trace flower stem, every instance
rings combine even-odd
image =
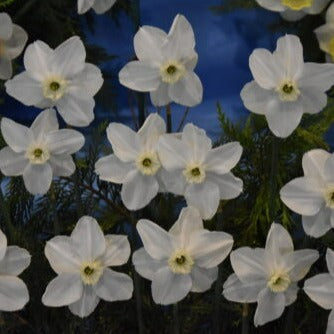
[[[279,141],[277,137],[273,136],[272,137],[272,149],[270,177],[269,184],[270,189],[269,210],[269,219],[271,224],[275,219],[276,217],[276,205],[277,185],[278,163],[279,145]]]
[[[0,183],[0,207],[3,218],[6,225],[6,231],[7,237],[11,243],[16,241],[16,235],[14,226],[13,226],[9,210],[7,202],[5,198]]]
[[[242,306],[242,334],[248,334],[249,330],[249,305],[246,303],[245,302]]]
[[[167,129],[167,133],[171,133],[172,131],[172,122],[171,107],[169,103],[166,107],[166,115]]]
[[[181,120],[177,129],[177,132],[181,131],[182,128],[184,124],[190,109],[188,106],[185,110],[185,111]]]
[[[57,210],[57,198],[54,185],[53,182],[51,185],[49,198],[52,211],[53,227],[54,235],[56,235],[60,234],[60,228]]]
[[[134,286],[136,305],[137,316],[138,330],[139,330],[138,333],[140,334],[144,334],[144,327],[142,309],[142,301],[141,286],[141,282],[140,277],[135,270],[136,269],[133,269],[134,277]]]
[[[174,304],[173,305],[173,334],[180,334],[179,317],[178,304],[176,303]]]

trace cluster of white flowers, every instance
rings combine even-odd
[[[106,130],[114,154],[100,158],[95,165],[95,171],[101,180],[122,185],[121,200],[128,210],[138,210],[147,206],[160,192],[183,196],[187,205],[181,211],[178,219],[168,232],[152,221],[140,219],[136,227],[144,246],[133,253],[132,261],[138,273],[152,282],[152,296],[155,303],[166,305],[176,303],[185,298],[189,292],[203,292],[209,289],[218,276],[218,265],[228,257],[233,245],[233,237],[225,232],[211,231],[204,228],[203,220],[214,218],[221,200],[237,198],[243,190],[243,181],[230,172],[240,161],[243,149],[237,141],[214,147],[206,132],[193,124],[185,124],[182,133],[166,133],[166,124],[161,116],[152,112],[137,132],[120,123],[111,123]],[[86,54],[82,41],[75,35],[53,50],[41,40],[29,45],[24,54],[25,71],[12,78],[11,60],[22,52],[28,37],[22,28],[15,25],[7,14],[0,15],[0,79],[10,79],[5,84],[7,93],[26,105],[44,109],[37,117],[29,128],[6,118],[1,119],[1,133],[7,145],[0,152],[0,171],[7,176],[22,176],[27,190],[34,195],[48,193],[53,177],[70,176],[76,168],[71,155],[79,151],[84,144],[84,136],[76,130],[59,128],[56,109],[68,125],[80,127],[87,126],[94,120],[94,96],[103,84],[101,71],[94,65],[85,62]],[[133,282],[129,275],[111,270],[109,266],[120,266],[127,262],[132,252],[126,235],[105,235],[94,218],[85,216],[80,218],[70,236],[55,236],[45,244],[45,255],[57,276],[48,285],[42,299],[43,304],[52,307],[68,306],[73,314],[84,317],[92,313],[101,299],[106,301],[127,300],[133,296]],[[328,104],[326,92],[334,85],[334,64],[304,63],[302,44],[297,36],[287,35],[278,40],[276,50],[272,53],[264,49],[256,49],[250,57],[249,66],[255,80],[243,87],[241,97],[247,109],[255,113],[265,115],[270,129],[276,137],[288,137],[298,126],[304,113],[317,114]],[[225,281],[223,294],[227,300],[243,303],[258,302],[254,320],[255,327],[281,317],[285,307],[297,300],[298,282],[303,279],[319,256],[318,251],[309,249],[295,251],[291,237],[282,225],[273,223],[268,233],[265,248],[242,247],[232,252],[230,258],[234,273]],[[194,72],[198,59],[193,28],[184,16],[177,14],[168,34],[156,27],[142,26],[134,37],[134,48],[138,59],[127,64],[119,73],[119,80],[126,87],[141,92],[149,92],[153,106],[169,106],[173,102],[190,107],[201,103],[203,92],[201,81]],[[318,238],[334,227],[334,155],[319,149],[305,153],[302,163],[305,176],[291,181],[280,190],[281,200],[292,210],[301,215],[305,233]],[[30,264],[29,252],[15,246],[8,247],[5,235],[0,230],[0,310],[11,311],[22,309],[29,299],[27,287],[17,276]],[[328,274],[321,274],[305,281],[304,289],[308,296],[322,307],[334,310],[334,251],[327,250]],[[316,14],[324,9],[330,0],[256,0],[261,6],[280,13],[289,20],[295,20],[307,14]],[[334,58],[334,9],[333,4],[328,11],[326,25],[316,30],[322,49]],[[78,12],[82,14],[92,8],[99,14],[111,8],[116,0],[78,0]],[[328,324],[327,334],[334,332],[334,315],[332,310]]]

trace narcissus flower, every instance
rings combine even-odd
[[[24,29],[17,25],[12,23],[12,21],[9,15],[5,13],[0,13],[0,79],[6,80],[12,77],[12,65],[11,61],[16,58],[21,54],[28,39],[28,36]]]
[[[287,35],[278,39],[277,45],[277,49],[272,53],[264,49],[257,49],[251,54],[249,62],[254,81],[246,84],[241,93],[242,99],[246,108],[255,113],[265,115],[270,129],[277,137],[288,137],[298,126],[304,113],[314,114],[320,112],[327,104],[327,96],[325,92],[331,88],[334,83],[334,64],[304,63],[303,56],[303,47],[298,37],[293,35]]]
[[[321,307],[327,310],[331,310],[329,315],[327,329],[326,334],[330,334],[334,333],[334,253],[331,249],[327,249],[326,260],[329,273],[325,273],[317,275],[305,281],[304,290],[309,297],[317,304]]]
[[[94,65],[85,62],[86,52],[83,44],[79,37],[75,36],[70,38],[53,50],[48,45],[41,41],[37,41],[27,47],[24,56],[24,63],[26,71],[16,76],[5,84],[7,93],[24,104],[30,106],[35,106],[41,108],[51,107],[55,106],[65,121],[69,125],[81,127],[89,125],[93,121],[94,117],[93,111],[95,104],[93,96],[98,92],[102,85],[103,81],[101,71]]]
[[[26,250],[16,246],[7,246],[7,238],[0,229],[0,311],[16,311],[23,308],[29,300],[29,295],[28,290],[25,284],[21,279],[17,277],[19,275],[29,266],[31,258],[30,254]]]
[[[332,4],[328,9],[326,15],[326,24],[323,25],[314,30],[315,33],[319,42],[320,48],[320,49],[326,53],[326,57],[328,62],[334,62],[334,4]]]
[[[324,10],[327,5],[331,0],[256,0],[258,4],[264,8],[272,11],[279,12],[283,18],[289,21],[296,21],[302,18],[308,14],[318,14]]]
[[[78,14],[82,14],[86,13],[91,7],[97,14],[101,14],[106,12],[107,11],[115,4],[116,0],[78,0]]]
[[[254,318],[254,322],[255,326],[262,325],[278,318],[281,316],[286,306],[290,305],[296,300],[298,289],[297,282],[305,277],[311,266],[319,257],[318,251],[309,249],[300,250],[294,251],[294,247],[290,235],[281,225],[273,223],[268,234],[265,248],[256,248],[242,247],[232,252],[230,256],[231,262],[234,272],[227,280],[224,284],[223,296],[228,300],[243,303],[249,303],[256,302],[258,303]]]
[[[178,14],[175,18],[168,35],[163,30],[150,26],[144,26],[139,29],[134,38],[134,46],[138,61],[133,61],[127,64],[119,73],[119,81],[125,86],[136,91],[149,92],[154,106],[164,106],[173,101],[179,104],[191,107],[201,103],[203,92],[201,81],[193,71],[197,63],[198,57],[195,51],[195,39],[193,30],[190,24],[184,16]]]
[[[107,301],[127,300],[131,298],[133,290],[133,284],[132,280],[128,275],[111,270],[109,267],[122,265],[126,263],[130,255],[130,247],[127,236],[119,235],[104,235],[96,220],[88,216],[83,216],[77,223],[71,235],[72,236],[57,236],[48,241],[45,248],[45,254],[52,269],[59,275],[49,283],[43,296],[42,301],[44,305],[54,307],[68,306],[72,313],[81,317],[85,317],[92,313],[98,304],[100,299]]]
[[[123,184],[121,194],[122,201],[127,208],[131,210],[137,210],[146,206],[157,194],[160,188],[161,163],[157,152],[157,148],[159,137],[166,132],[166,126],[164,120],[157,114],[151,114],[137,133],[125,125],[118,123],[111,123],[107,129],[107,136],[113,148],[114,154],[102,158],[97,161],[95,167],[95,172],[99,175],[100,179],[114,183]]]
[[[233,243],[233,239],[231,235],[223,232],[211,232],[203,228],[203,223],[197,209],[189,207],[182,210],[179,218],[169,231],[168,233],[156,224],[148,220],[143,219],[138,222],[137,229],[145,247],[143,247],[135,252],[132,259],[136,270],[140,275],[152,281],[152,296],[155,303],[164,305],[176,303],[186,297],[189,292],[203,292],[209,289],[214,281],[217,279],[218,271],[218,266],[228,255],[231,250]]]
[[[22,175],[26,189],[33,194],[45,194],[50,187],[53,176],[70,176],[75,170],[75,165],[71,155],[79,150],[84,144],[85,139],[83,135],[77,131],[70,129],[65,129],[59,130],[55,109],[48,109],[39,114],[33,123],[30,128],[19,124],[7,118],[2,118],[1,123],[1,127],[2,135],[8,146],[3,148],[0,152],[0,168],[2,173],[7,176],[17,176]]]
[[[170,134],[162,136],[159,141],[159,157],[163,167],[168,171],[168,174],[162,173],[163,181],[167,190],[175,194],[184,196],[189,206],[197,207],[203,219],[209,219],[213,217],[217,210],[221,199],[229,199],[236,198],[241,192],[243,187],[243,183],[241,179],[235,177],[230,171],[239,162],[242,152],[242,148],[238,142],[229,143],[213,149],[211,140],[206,135],[205,131],[191,124],[187,124],[184,128],[181,139],[177,139],[175,136]]]
[[[315,149],[304,154],[302,162],[304,176],[292,180],[281,189],[280,194],[281,200],[293,211],[302,215],[302,223],[306,234],[317,238],[322,236],[329,230],[334,227],[334,154],[331,154],[321,149]]]

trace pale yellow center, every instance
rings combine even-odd
[[[186,70],[185,66],[181,63],[177,61],[171,60],[172,61],[168,61],[161,66],[160,68],[160,72],[161,80],[166,83],[171,84],[173,84],[177,82],[185,75],[186,71]]]
[[[43,87],[43,91],[44,97],[53,100],[51,101],[56,101],[63,97],[63,96],[66,92],[68,84],[68,82],[64,79],[58,76],[51,76],[44,80],[42,87]]]
[[[36,144],[34,143],[28,148],[25,155],[28,160],[29,158],[30,163],[35,164],[43,164],[49,160],[50,156],[50,154],[46,146],[42,144]]]
[[[299,97],[300,95],[300,91],[298,88],[297,83],[291,80],[285,80],[278,86],[276,90],[278,93],[281,100],[282,101],[288,102],[292,102],[296,101]]]
[[[161,166],[157,153],[152,151],[148,151],[142,153],[138,156],[136,161],[136,165],[139,171],[144,175],[155,175],[160,168]]]
[[[177,274],[189,274],[191,271],[194,264],[194,262],[192,258],[186,250],[176,250],[171,256],[168,261],[168,264],[171,271]]]
[[[0,57],[4,55],[5,52],[5,48],[4,41],[0,39]]]
[[[314,0],[281,0],[282,5],[286,6],[287,7],[292,10],[300,10],[302,9],[311,7],[313,4]]]
[[[325,189],[324,194],[325,199],[327,207],[334,209],[334,185],[332,184]]]
[[[95,285],[99,280],[103,273],[103,268],[100,262],[98,261],[95,261],[91,262],[86,262],[82,263],[80,272],[82,281],[86,285]]]
[[[332,37],[329,42],[328,47],[328,51],[333,61],[334,61],[334,37]]]
[[[206,174],[204,167],[200,164],[190,164],[183,170],[183,174],[185,178],[188,183],[201,183],[205,180]]]
[[[284,272],[276,271],[278,272],[274,272],[269,278],[267,285],[272,291],[276,293],[279,292],[283,292],[287,290],[291,283],[291,281],[288,274]]]

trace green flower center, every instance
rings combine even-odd
[[[291,282],[290,278],[288,274],[283,272],[275,272],[269,279],[267,285],[274,293],[283,292],[287,290],[291,283]]]
[[[88,266],[84,268],[84,271],[85,275],[89,276],[93,274],[95,270],[92,268]]]
[[[172,75],[173,74],[174,74],[177,70],[176,66],[172,65],[171,65],[169,66],[168,66],[167,70],[166,68],[167,73]]]
[[[176,264],[182,265],[186,260],[185,256],[183,255],[182,255],[178,257],[174,260],[178,263]]]
[[[194,167],[191,171],[191,174],[195,177],[196,177],[201,175],[201,171],[200,170],[197,166],[195,169]]]
[[[56,91],[60,88],[60,84],[58,82],[54,81],[52,82],[51,82],[49,86],[51,90],[55,92]]]
[[[40,158],[43,154],[43,150],[39,148],[38,148],[34,150],[33,154],[35,158]]]
[[[152,163],[151,159],[147,158],[145,158],[142,162],[143,166],[145,167],[149,167],[153,164]]]
[[[282,89],[284,93],[289,94],[291,94],[294,90],[294,89],[293,85],[287,84],[285,84]]]

